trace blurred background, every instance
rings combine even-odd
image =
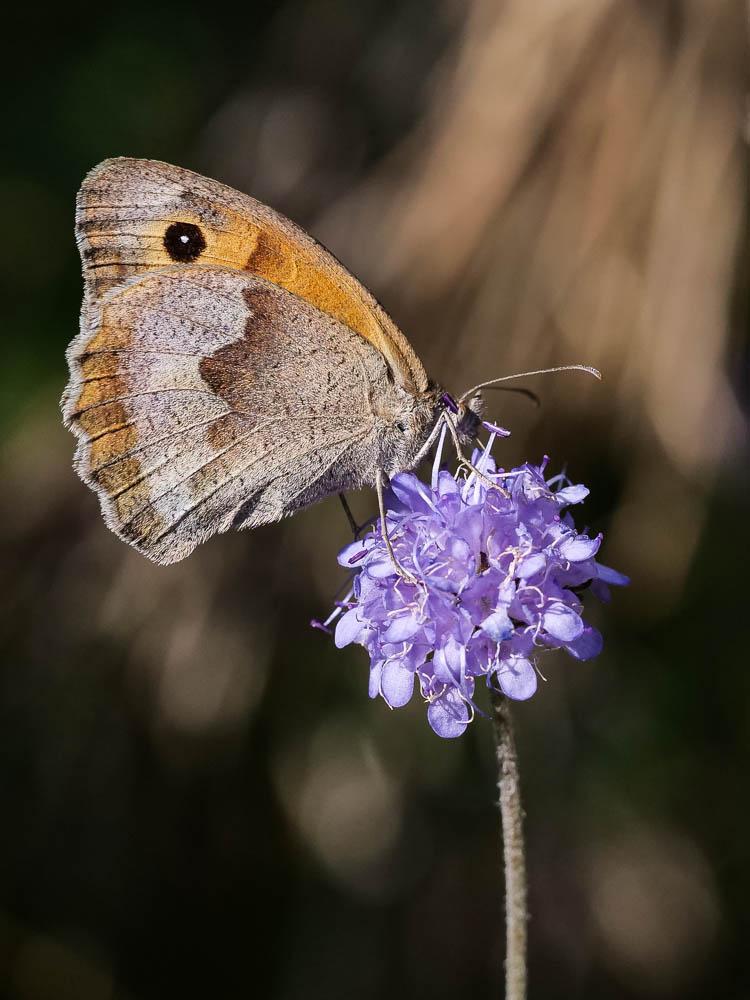
[[[407,334],[433,376],[458,391],[488,376],[575,360],[601,368],[603,384],[572,374],[527,380],[543,404],[492,393],[489,413],[514,432],[501,448],[504,465],[544,455],[593,490],[579,517],[606,533],[603,560],[632,576],[632,586],[589,614],[606,634],[605,654],[591,664],[548,658],[539,694],[517,708],[531,883],[531,996],[539,998],[737,998],[750,996],[748,964],[750,693],[747,649],[748,441],[746,23],[741,2],[692,0],[281,0],[225,6],[131,2],[126,5],[61,6],[45,15],[30,5],[5,16],[1,262],[5,332],[0,384],[0,507],[2,668],[0,675],[0,997],[16,1000],[194,997],[368,998],[501,996],[502,895],[490,725],[479,719],[459,742],[442,742],[428,729],[422,704],[395,712],[367,700],[367,658],[359,647],[338,652],[307,621],[326,614],[341,579],[334,558],[349,532],[336,500],[281,525],[215,539],[182,565],[157,569],[104,529],[95,499],[70,469],[74,439],[62,428],[57,403],[66,379],[64,349],[77,330],[81,280],[73,238],[73,198],[84,172],[107,155],[165,158],[245,190],[305,225],[371,288]],[[373,513],[372,495],[350,498],[359,517]]]

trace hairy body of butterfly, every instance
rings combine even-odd
[[[444,412],[441,390],[430,379],[404,336],[365,288],[329,253],[293,223],[250,198],[212,180],[163,163],[122,158],[103,162],[86,177],[77,198],[76,231],[85,283],[80,332],[68,349],[70,379],[62,400],[65,423],[78,437],[75,466],[82,479],[97,492],[107,526],[149,558],[164,565],[182,559],[212,533],[275,521],[326,496],[371,484],[414,465]],[[471,437],[475,428],[472,411],[463,409]]]

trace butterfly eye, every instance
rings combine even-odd
[[[206,240],[200,228],[195,224],[184,222],[174,222],[166,229],[163,239],[164,246],[171,259],[176,262],[185,263],[194,261],[202,254],[206,247]]]

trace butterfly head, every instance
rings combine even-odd
[[[415,394],[394,385],[391,395],[380,400],[379,408],[384,427],[379,439],[381,447],[379,466],[391,476],[400,471],[412,468],[423,458],[436,438],[446,413],[450,414],[461,444],[468,446],[474,443],[482,426],[483,401],[480,394],[476,393],[466,401],[457,401],[449,394],[431,383],[425,392]]]
[[[426,442],[438,421],[441,411],[437,390],[432,389],[422,393],[415,393],[397,384],[391,384],[388,390],[371,403],[378,425],[377,441],[379,454],[376,461],[377,467],[381,469],[390,477],[401,471],[412,468],[421,457]]]
[[[469,445],[475,442],[480,429],[483,425],[482,415],[484,410],[484,401],[479,391],[465,401],[456,399],[447,392],[441,392],[440,399],[442,409],[451,415],[460,441],[464,445]]]

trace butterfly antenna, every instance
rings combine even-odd
[[[479,390],[510,380],[544,374],[566,371],[581,371],[601,380],[601,373],[594,367],[578,364],[572,364],[536,370],[528,371],[500,377],[480,383],[463,393],[459,398],[459,402],[463,402],[466,398],[471,396]]]

